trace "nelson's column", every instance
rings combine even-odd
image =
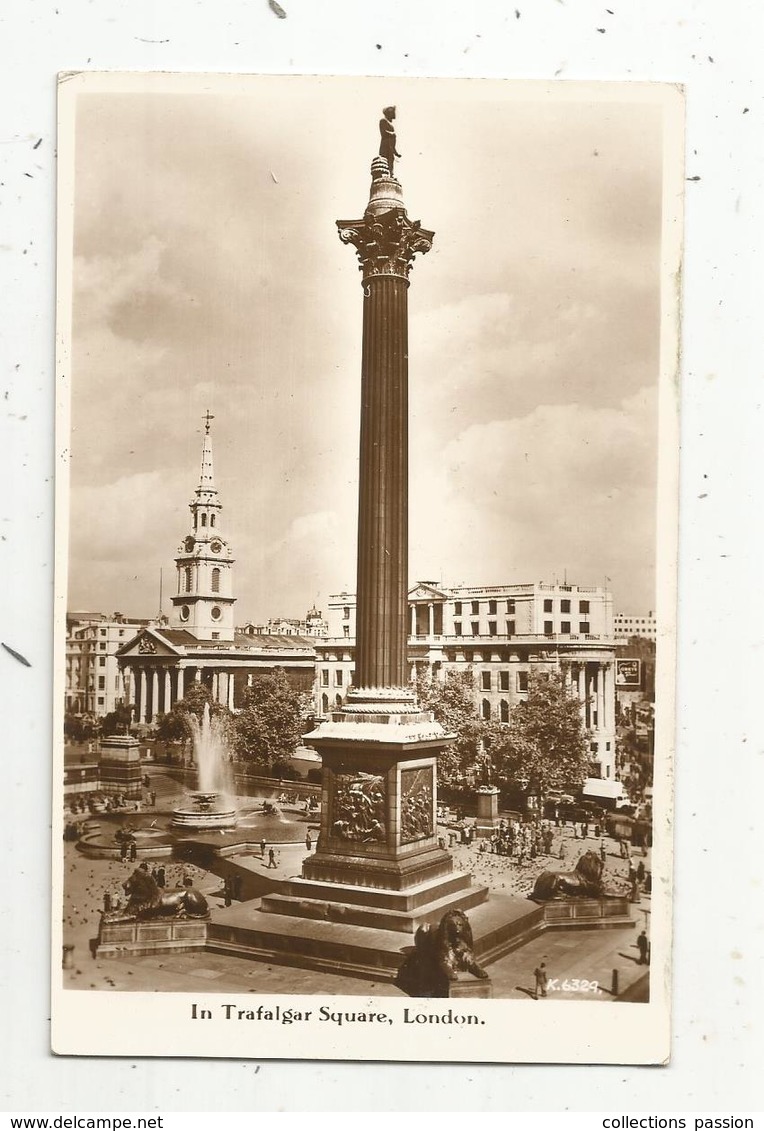
[[[322,755],[322,816],[316,852],[303,863],[302,877],[287,883],[279,896],[265,897],[262,910],[297,916],[309,915],[389,932],[411,932],[421,923],[437,921],[450,908],[467,909],[485,901],[488,889],[473,886],[469,875],[454,872],[451,854],[438,846],[436,819],[436,758],[450,740],[431,713],[420,709],[407,683],[408,425],[408,282],[415,256],[430,251],[434,234],[408,218],[399,181],[390,172],[395,155],[394,108],[384,110],[380,156],[372,160],[370,197],[362,219],[336,222],[341,242],[354,246],[360,263],[363,300],[362,380],[357,571],[357,622],[355,683],[343,706],[306,738]]]

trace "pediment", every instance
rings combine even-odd
[[[409,601],[418,601],[422,600],[431,601],[441,601],[449,599],[449,595],[436,587],[435,586],[420,582],[409,590],[408,597]]]
[[[142,630],[131,640],[118,649],[117,655],[122,658],[143,658],[167,656],[177,656],[182,654],[157,630],[147,628]]]

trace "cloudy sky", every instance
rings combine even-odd
[[[477,80],[269,79],[189,86],[164,79],[164,91],[80,93],[76,105],[69,607],[150,615],[157,611],[160,567],[166,594],[174,590],[174,554],[189,525],[188,503],[198,482],[203,412],[212,411],[215,467],[227,535],[236,555],[237,620],[299,614],[343,588],[354,589],[362,292],[355,253],[339,243],[334,221],[363,215],[382,105],[398,104],[399,175],[410,216],[436,232],[432,253],[416,260],[409,294],[411,443],[410,578],[479,585],[544,580],[611,585],[617,608],[638,613],[654,607],[656,438],[659,353],[662,117],[657,103],[627,97],[613,84],[605,101],[588,87],[565,84],[561,92]]]

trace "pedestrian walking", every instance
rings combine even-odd
[[[131,862],[135,862],[137,858],[137,845],[134,839],[130,841],[129,848],[129,858]]]
[[[232,888],[230,876],[226,876],[224,880],[224,902],[226,907],[230,907],[232,902]]]
[[[559,860],[565,860],[566,856],[566,844],[564,838],[561,838],[560,842],[559,851]]]
[[[156,803],[156,799],[157,795],[155,790],[150,790],[150,798],[151,806],[154,807]]]
[[[274,849],[271,847],[269,850],[268,868],[277,868]]]
[[[604,840],[602,840],[600,844],[600,858],[604,866],[605,862],[606,864],[606,859],[607,855],[606,848]]]
[[[535,986],[535,1000],[547,996],[547,990],[548,978],[545,963],[541,962],[539,966],[534,970]]]
[[[305,841],[307,851],[311,853],[312,847],[312,840],[309,830],[306,834]]]
[[[156,879],[157,879],[157,883],[160,888],[165,888],[166,884],[166,871],[164,866],[160,866],[157,870]]]
[[[264,837],[260,840],[261,858],[265,858],[266,846],[266,841]]]
[[[637,943],[636,943],[639,953],[639,957],[638,964],[643,965],[649,964],[649,941],[644,928],[637,938]]]

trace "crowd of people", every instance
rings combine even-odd
[[[636,849],[627,839],[608,836],[600,822],[542,819],[535,816],[528,819],[502,818],[491,836],[480,837],[475,823],[463,819],[460,824],[442,829],[448,836],[448,843],[460,867],[472,871],[477,879],[519,895],[527,895],[541,870],[573,868],[584,853],[596,851],[607,868],[609,888],[639,902],[642,894],[651,894],[652,878],[643,848]],[[638,851],[643,855],[635,862],[634,853]],[[445,846],[445,835],[440,842]]]

